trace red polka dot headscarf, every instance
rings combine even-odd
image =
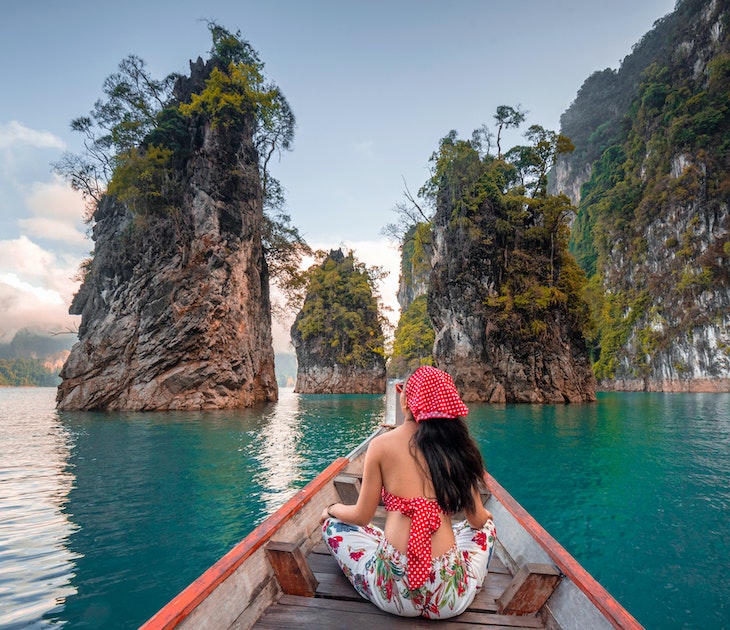
[[[405,388],[407,405],[417,422],[431,418],[454,418],[467,416],[469,410],[460,398],[451,376],[445,372],[431,366],[422,366],[415,371],[408,380]]]

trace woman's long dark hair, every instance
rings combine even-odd
[[[413,437],[413,441],[425,458],[439,505],[445,513],[452,513],[462,510],[475,510],[473,490],[483,480],[484,464],[480,451],[470,434],[463,418],[430,418],[419,422]]]

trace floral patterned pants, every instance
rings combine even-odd
[[[335,518],[327,518],[323,524],[323,539],[346,576],[360,595],[386,612],[409,617],[421,616],[434,619],[443,619],[461,614],[470,605],[483,582],[491,556],[496,535],[495,525],[490,519],[481,530],[472,529],[465,520],[453,525],[456,545],[443,555],[433,558],[431,575],[419,589],[409,589],[407,581],[407,556],[394,548],[386,540],[382,530],[371,525],[363,527],[349,525]]]

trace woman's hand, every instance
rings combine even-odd
[[[324,524],[322,523],[328,518],[334,518],[334,516],[331,512],[331,508],[338,504],[334,503],[333,503],[323,509],[323,510],[320,517],[320,524]]]
[[[485,508],[481,501],[481,498],[476,488],[473,489],[474,497],[474,509],[471,511],[466,509],[464,512],[466,519],[470,526],[476,529],[480,529],[485,525],[488,520],[493,519],[493,516],[491,512]]]

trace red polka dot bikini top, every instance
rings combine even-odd
[[[442,510],[436,501],[418,497],[405,499],[387,492],[383,486],[381,493],[386,511],[398,511],[412,519],[407,548],[408,584],[411,589],[416,589],[423,585],[430,574],[432,562],[432,555],[431,536],[440,527]]]

